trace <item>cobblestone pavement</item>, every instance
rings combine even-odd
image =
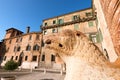
[[[59,73],[48,73],[44,74],[43,72],[33,72],[31,73],[26,75],[18,76],[16,80],[64,80],[65,75],[64,74],[62,75]]]

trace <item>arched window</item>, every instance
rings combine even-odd
[[[14,48],[14,52],[16,52],[16,45]]]
[[[30,51],[31,50],[31,46],[29,44],[26,48],[26,51]]]
[[[19,46],[17,49],[17,51],[20,51],[21,47]]]
[[[55,56],[53,55],[51,55],[51,61],[55,61]]]
[[[34,44],[33,50],[38,51],[39,50],[39,46],[36,44],[35,46]]]

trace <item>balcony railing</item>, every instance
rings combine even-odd
[[[86,18],[79,19],[81,18],[79,18],[73,21],[62,23],[64,24],[56,24],[48,26],[41,26],[41,29],[44,30],[52,28],[61,27],[62,26],[71,25],[77,23],[89,21],[94,20],[97,18],[95,17],[88,17]]]

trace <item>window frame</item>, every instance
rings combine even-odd
[[[28,59],[28,56],[25,56],[25,61],[29,60]]]
[[[94,22],[93,21],[89,21],[88,24],[89,27],[94,27]]]
[[[40,47],[37,43],[36,45],[33,46],[33,51],[39,51]]]
[[[31,46],[28,44],[26,47],[26,51],[30,51],[31,50]]]
[[[44,62],[45,60],[45,54],[43,54],[41,60],[42,61]]]
[[[35,55],[33,56],[32,57],[32,61],[37,61],[37,56]]]

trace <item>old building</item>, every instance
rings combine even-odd
[[[23,68],[33,68],[38,67],[40,58],[41,44],[41,33],[39,32],[30,32],[30,27],[27,27],[27,30],[25,34],[24,35],[22,31],[21,33],[21,31],[14,28],[9,28],[11,29],[6,30],[6,34],[3,42],[5,45],[4,49],[5,48],[6,49],[3,60],[1,64],[3,67],[4,65],[6,62],[6,61],[11,60],[15,60],[13,61],[19,62],[19,66],[21,66]]]
[[[99,32],[102,34],[102,38],[101,41],[103,49],[107,56],[107,54],[108,54],[110,61],[114,62],[120,54],[120,0],[93,0],[93,8],[94,12],[97,12],[97,16],[98,24],[97,24]]]
[[[94,13],[92,8],[88,8],[88,9],[81,10],[69,13],[54,17],[43,20],[43,25],[41,27],[43,34],[43,38],[47,35],[51,34],[58,33],[63,30],[66,29],[78,30],[82,32],[88,36],[93,42],[94,43],[99,47],[102,52],[101,42],[100,44],[101,40],[100,42],[100,35],[101,35],[98,31],[97,26],[96,13]],[[42,54],[45,59],[45,63],[47,63],[47,65],[51,67],[56,67],[54,66],[58,64],[54,62],[53,58],[56,59],[48,52],[44,51],[44,49],[43,49],[41,54],[41,56]]]
[[[9,28],[11,29],[6,30],[6,33],[5,38],[4,38],[2,43],[0,43],[0,56],[5,56],[1,58],[0,59],[3,59],[1,64],[2,66],[9,60],[14,60],[17,62],[19,62],[19,66],[20,66],[23,68],[33,68],[37,67],[44,68],[61,68],[61,64],[57,63],[56,62],[56,56],[53,55],[46,51],[45,49],[43,40],[45,36],[51,34],[58,33],[63,30],[66,29],[78,30],[82,32],[88,36],[93,43],[95,43],[104,54],[106,58],[110,60],[111,62],[115,61],[120,54],[120,27],[120,1],[118,0],[94,0],[91,8],[80,10],[73,12],[61,15],[46,19],[44,19],[41,28],[42,32],[30,32],[30,27],[27,27],[26,33],[25,34],[21,31],[14,28]],[[2,48],[1,46],[2,44]]]

